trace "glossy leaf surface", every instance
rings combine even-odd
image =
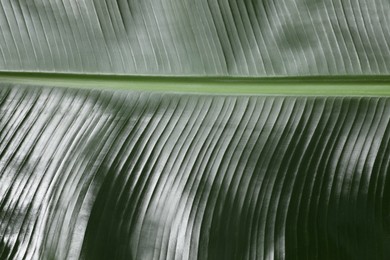
[[[234,75],[238,76],[303,75],[331,75],[389,74],[390,54],[389,42],[390,2],[386,0],[347,0],[343,1],[321,0],[292,0],[286,1],[264,0],[97,0],[16,0],[1,0],[0,11],[0,71],[41,71],[83,73],[183,75]]]
[[[388,179],[390,151],[390,99],[386,97],[311,97],[198,95],[190,94],[165,94],[153,92],[83,90],[29,86],[3,85],[1,89],[0,124],[0,229],[1,237],[0,258],[31,259],[311,259],[385,259],[390,257],[389,236],[390,193]]]
[[[157,0],[0,0],[0,260],[5,259],[169,259],[249,259],[390,259],[390,125],[390,47],[390,2],[385,0],[310,0]]]

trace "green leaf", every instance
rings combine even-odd
[[[365,0],[339,1],[323,0],[292,0],[286,1],[264,0],[239,1],[225,0],[141,0],[84,0],[80,1],[64,0],[20,0],[16,1],[2,0],[0,7],[0,70],[11,71],[34,71],[84,73],[180,75],[244,75],[259,76],[282,75],[332,75],[389,74],[390,54],[389,43],[390,39],[389,18],[390,3],[386,0],[369,1]]]
[[[0,210],[1,258],[30,259],[269,259],[387,259],[390,255],[389,239],[390,193],[388,179],[390,151],[390,99],[385,97],[305,97],[172,94],[152,92],[89,90],[10,85],[1,87],[0,126]]]
[[[316,1],[296,0],[286,1],[264,0],[245,1],[193,0],[115,0],[1,0],[0,5],[0,259],[308,259],[390,259],[390,81],[388,65],[390,60],[388,16],[390,9],[388,0]]]

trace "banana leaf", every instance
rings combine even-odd
[[[0,0],[0,259],[323,259],[390,259],[390,70],[389,26],[390,4],[387,0],[314,1],[302,0],[281,1],[271,0],[142,0]]]

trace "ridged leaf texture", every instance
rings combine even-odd
[[[345,260],[390,259],[390,66],[390,2],[386,0],[241,0],[0,0],[0,259],[55,259],[206,260],[235,259],[239,260],[304,259]]]
[[[386,259],[390,257],[390,210],[389,197],[390,129],[389,125],[390,99],[378,97],[305,97],[172,94],[123,91],[83,90],[8,85],[1,88],[0,101],[0,199],[0,259],[31,259]]]
[[[40,71],[86,73],[184,75],[233,75],[237,76],[306,75],[389,74],[390,54],[389,41],[390,3],[386,0],[345,0],[341,1],[327,0],[292,0],[286,1],[264,0],[97,0],[1,0],[0,11],[0,70],[15,71]]]

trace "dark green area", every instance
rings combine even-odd
[[[390,98],[384,97],[236,96],[203,95],[40,87],[3,84],[0,90],[0,259],[275,259],[388,259],[390,255],[390,185],[388,176],[390,163]]]

